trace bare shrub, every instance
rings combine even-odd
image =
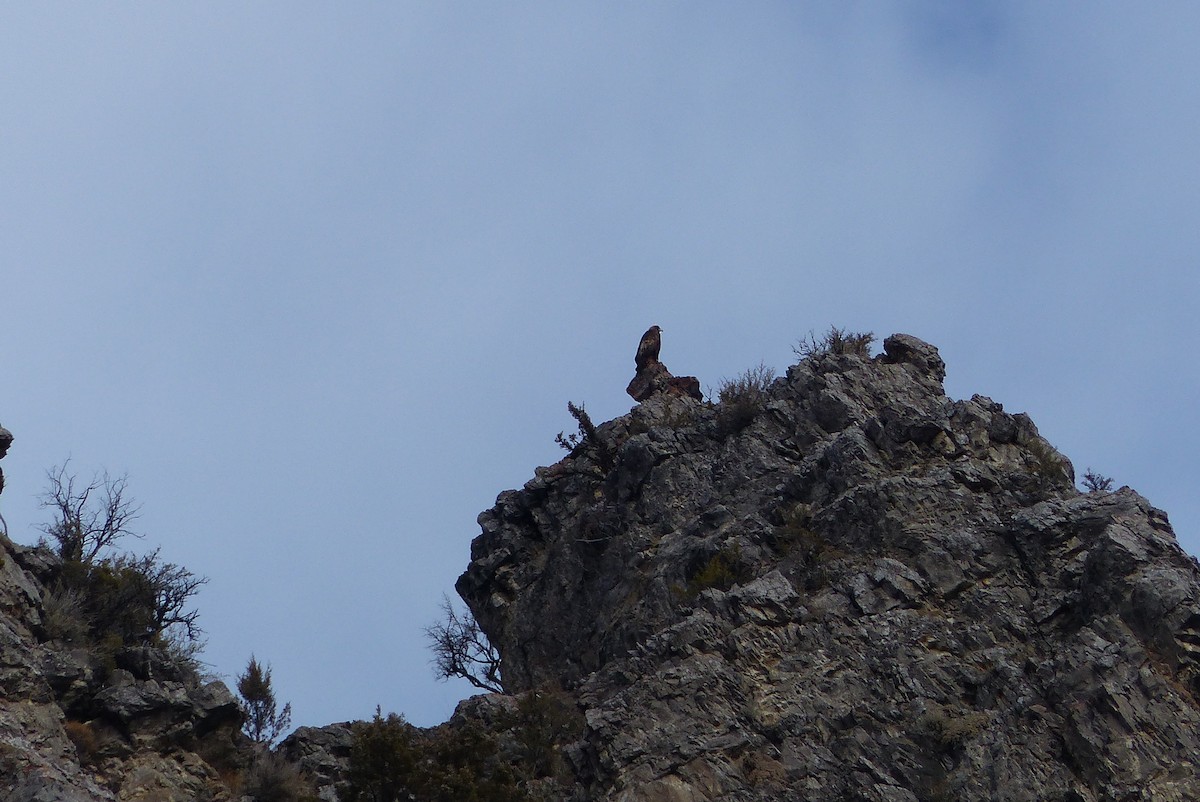
[[[66,464],[48,471],[49,484],[42,496],[42,506],[53,510],[55,518],[42,529],[55,544],[62,561],[44,604],[48,637],[98,644],[114,638],[118,644],[156,644],[169,630],[182,632],[192,642],[200,635],[197,610],[189,609],[190,601],[206,580],[175,564],[161,561],[158,549],[142,557],[130,553],[112,554],[116,543],[126,536],[141,537],[130,528],[140,508],[128,498],[126,477],[112,478],[106,471],[85,484],[69,473]]]
[[[83,596],[78,589],[58,586],[50,589],[42,599],[42,624],[45,637],[49,640],[60,640],[73,643],[81,642],[87,639],[90,631],[88,627]]]
[[[207,578],[197,577],[188,570],[175,564],[160,562],[157,549],[148,555],[136,558],[126,555],[114,561],[116,567],[132,570],[143,578],[152,597],[151,626],[154,634],[159,635],[171,627],[184,632],[189,640],[195,640],[201,632],[197,624],[198,611],[187,609],[189,602],[202,585],[207,582]]]
[[[99,743],[96,733],[90,724],[75,720],[66,720],[63,725],[66,734],[76,748],[79,760],[82,765],[88,765],[94,760],[99,747]]]
[[[296,765],[289,762],[277,753],[264,751],[257,755],[249,768],[240,779],[240,792],[257,802],[317,802],[318,797],[313,786]]]
[[[733,379],[723,379],[717,390],[718,408],[718,424],[723,432],[727,434],[739,431],[749,425],[765,405],[768,391],[775,378],[775,371],[761,362],[758,366],[749,369]]]
[[[63,466],[50,469],[47,474],[50,484],[41,497],[41,506],[53,509],[56,518],[42,529],[57,545],[59,554],[64,560],[86,563],[90,563],[103,551],[125,536],[139,537],[129,527],[138,516],[140,508],[125,497],[127,476],[112,478],[107,472],[95,476],[85,486],[72,474],[68,473],[68,460]]]
[[[444,680],[453,677],[463,678],[479,689],[497,693],[504,692],[500,655],[484,634],[469,609],[460,615],[448,598],[442,597],[443,620],[425,628],[424,632],[434,653],[435,672],[439,679]]]
[[[866,357],[870,355],[870,347],[875,338],[873,332],[853,332],[832,326],[825,334],[818,336],[813,332],[793,346],[793,351],[799,358],[804,359],[824,354],[848,354]]]

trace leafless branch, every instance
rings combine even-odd
[[[69,460],[60,467],[50,469],[47,473],[49,484],[41,499],[41,506],[53,509],[57,518],[42,529],[58,544],[60,556],[67,560],[90,564],[103,551],[125,536],[141,537],[129,528],[139,514],[140,506],[125,498],[127,476],[113,478],[106,472],[96,476],[85,486],[80,487],[76,476],[68,472]]]
[[[479,689],[497,693],[504,693],[499,652],[490,644],[469,610],[460,616],[448,598],[443,597],[442,608],[444,617],[442,621],[429,626],[424,630],[434,652],[436,672],[439,679],[461,677]]]

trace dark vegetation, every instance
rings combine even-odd
[[[833,326],[824,334],[819,336],[812,332],[793,346],[794,353],[801,359],[805,359],[826,354],[842,355],[846,354],[866,357],[870,355],[870,347],[875,340],[873,332],[855,332]]]
[[[750,569],[743,561],[740,548],[736,542],[723,547],[689,574],[686,584],[673,586],[672,590],[678,599],[692,600],[704,590],[715,589],[726,591],[738,583],[744,582],[750,578]]]
[[[504,689],[501,671],[501,656],[488,640],[469,610],[459,613],[448,598],[443,597],[442,609],[443,619],[425,628],[425,633],[434,655],[435,673],[440,680],[456,677],[465,679],[477,688],[488,692],[503,693]]]
[[[476,726],[466,726],[426,739],[396,713],[383,717],[377,709],[374,720],[357,724],[350,759],[346,802],[397,802],[414,799],[424,802],[514,802],[528,798],[519,790],[516,774],[497,757],[498,748],[494,738]]]
[[[454,722],[428,731],[417,730],[394,712],[384,717],[378,709],[373,720],[356,724],[349,763],[348,788],[342,798],[348,802],[393,802],[404,799],[425,802],[522,802],[526,800],[551,799],[556,781],[570,782],[570,771],[562,755],[561,748],[577,739],[584,729],[583,719],[574,703],[561,692],[545,690],[528,693],[511,709],[500,713],[488,729],[473,721]]]
[[[574,456],[586,451],[603,474],[609,471],[615,466],[615,455],[610,447],[603,442],[583,405],[577,406],[572,402],[568,402],[567,407],[568,411],[577,423],[577,432],[569,434],[561,432],[555,438],[558,444]]]
[[[127,497],[125,477],[113,478],[104,472],[85,484],[69,473],[65,464],[48,472],[49,485],[42,497],[42,505],[54,511],[54,519],[42,529],[61,560],[45,603],[45,636],[95,648],[98,654],[110,657],[125,648],[146,646],[163,647],[182,662],[193,662],[201,631],[197,624],[198,611],[188,608],[194,595],[207,580],[160,558],[159,549],[142,556],[116,550],[117,543],[127,537],[140,537],[131,528],[140,508]]]
[[[1113,479],[1094,471],[1089,467],[1083,477],[1082,482],[1085,488],[1089,492],[1108,492],[1112,490],[1113,483]]]
[[[719,386],[717,392],[717,420],[720,431],[726,435],[740,431],[750,424],[764,406],[769,388],[775,379],[774,370],[761,363],[757,366],[749,369],[733,379],[724,379]]]
[[[276,741],[290,727],[291,713],[290,702],[285,704],[282,709],[277,709],[277,703],[271,683],[271,667],[260,664],[252,654],[245,672],[238,677],[237,686],[245,719],[242,731],[256,744],[268,746]]]
[[[235,770],[223,779],[228,788],[258,802],[316,802],[318,797],[312,784],[296,765],[270,749],[290,726],[291,704],[286,702],[280,710],[273,690],[271,668],[251,656],[245,671],[238,676],[236,685],[241,709],[244,717],[242,731],[252,745],[248,768],[243,771]]]
[[[257,754],[250,766],[238,782],[232,783],[238,787],[230,790],[238,791],[258,802],[318,802],[318,797],[308,780],[296,765],[287,761],[284,757],[276,753],[264,750]]]

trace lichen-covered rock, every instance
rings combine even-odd
[[[934,347],[908,335],[893,335],[879,358],[823,352],[804,360],[770,388],[749,420],[730,427],[721,408],[659,394],[597,429],[601,444],[615,459],[607,470],[584,449],[515,491],[504,492],[486,513],[458,589],[499,652],[510,691],[564,688],[584,711],[587,730],[571,750],[575,798],[605,801],[834,799],[1161,800],[1200,797],[1200,568],[1178,545],[1165,515],[1133,491],[1079,493],[1071,464],[1042,438],[1031,421],[984,397],[953,401],[941,389],[946,367]]]

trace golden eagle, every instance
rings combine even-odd
[[[639,373],[651,363],[658,361],[661,344],[661,330],[659,326],[653,325],[643,335],[638,347],[635,359],[636,368]]]

